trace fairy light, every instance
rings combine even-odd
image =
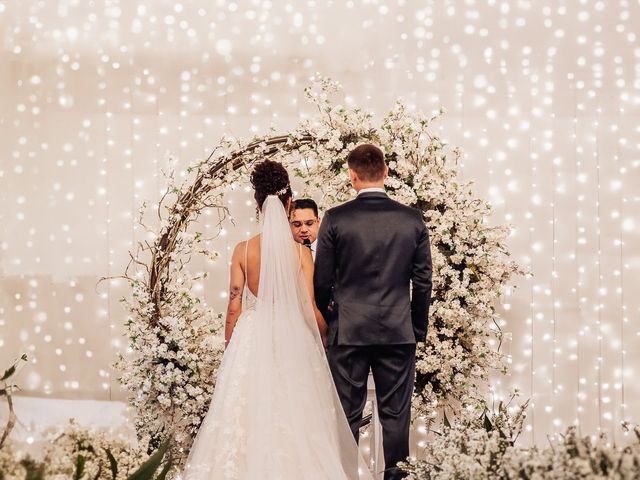
[[[626,370],[626,324],[628,320],[625,302],[625,272],[626,266],[624,262],[625,245],[624,228],[620,228],[619,235],[619,260],[618,267],[620,274],[619,289],[620,287],[620,336],[621,341],[620,354],[620,376],[621,396],[620,415],[621,421],[627,421],[627,410],[625,390]],[[619,136],[616,146],[616,155],[618,171],[621,175],[627,172],[627,167],[621,162],[622,154],[622,147],[625,139]],[[619,217],[624,218],[625,206],[627,199],[621,188],[619,207]],[[618,113],[618,122],[620,122],[624,112],[624,108],[620,107]],[[624,432],[623,436],[627,436],[630,432]]]
[[[576,402],[576,411],[574,424],[579,426],[584,408],[582,404],[584,399],[584,394],[582,391],[582,367],[579,360],[581,356],[581,343],[579,337],[583,335],[583,330],[584,326],[582,316],[583,315],[579,315],[577,324],[578,330],[578,338],[575,342],[576,346],[576,376],[575,380],[576,390],[575,398]],[[578,246],[581,232],[580,221],[581,215],[579,199],[576,197],[576,221],[575,234],[576,240],[575,249],[572,255],[575,267],[574,272],[575,284],[573,288],[574,296],[572,300],[575,305],[580,305],[582,288],[582,268],[577,268],[580,263]],[[581,162],[579,159],[577,133],[577,113],[574,106],[574,116],[572,124],[573,160],[575,167],[575,177],[579,183],[582,175],[581,170]],[[579,187],[575,190],[579,193]]]
[[[557,226],[556,207],[557,201],[556,197],[557,189],[557,185],[559,173],[557,167],[561,162],[561,158],[556,158],[551,161],[551,221],[552,225],[551,252],[551,305],[552,313],[551,317],[552,331],[552,377],[551,381],[552,387],[552,402],[555,406],[557,401],[558,389],[563,387],[558,384],[557,373],[558,356],[559,356],[557,336],[557,291],[559,287],[558,282],[558,265],[556,260],[557,252]],[[552,421],[555,428],[555,433],[557,433],[562,424],[561,420],[557,418]],[[548,149],[551,150],[552,131],[546,131],[548,137]],[[553,152],[548,151],[548,155]]]
[[[640,299],[631,291],[640,279],[639,198],[633,189],[640,174],[640,130],[633,121],[640,105],[638,72],[640,57],[628,0],[605,3],[581,0],[575,13],[553,2],[448,2],[443,9],[356,0],[342,4],[219,1],[214,8],[180,3],[140,1],[127,7],[106,1],[65,6],[42,1],[0,3],[0,21],[6,36],[0,53],[13,67],[2,74],[7,100],[0,121],[8,134],[2,148],[0,200],[4,206],[0,245],[6,302],[0,308],[0,360],[7,362],[21,349],[34,353],[26,372],[29,394],[121,399],[109,369],[115,351],[124,348],[121,327],[125,317],[117,298],[127,294],[126,282],[106,282],[94,293],[98,277],[121,274],[129,259],[126,251],[139,241],[154,241],[135,221],[141,201],[149,202],[147,221],[154,227],[158,200],[165,185],[161,172],[173,167],[180,177],[190,161],[203,157],[224,133],[246,137],[266,131],[273,122],[283,131],[316,114],[303,101],[302,88],[316,71],[342,81],[346,104],[384,113],[400,95],[412,109],[428,112],[443,106],[449,111],[435,128],[444,138],[464,148],[463,178],[476,181],[475,191],[494,205],[494,222],[506,220],[515,226],[509,241],[513,257],[534,273],[503,299],[501,307],[512,375],[493,384],[495,397],[504,398],[509,387],[523,386],[523,396],[532,398],[524,442],[545,443],[547,435],[576,422],[586,434],[602,429],[615,437],[618,420],[638,420],[640,387],[634,367],[638,363]],[[205,302],[221,312],[226,307],[227,268],[233,245],[257,232],[252,194],[243,186],[225,197],[236,225],[225,224],[226,233],[205,245],[222,253],[218,261],[193,265],[212,274],[200,284]],[[217,234],[217,214],[204,214],[202,220],[207,239]],[[532,43],[541,25],[548,41],[543,47]],[[417,427],[414,447],[427,440],[427,433]],[[346,43],[331,32],[352,32]],[[78,351],[84,360],[80,367],[70,359]]]

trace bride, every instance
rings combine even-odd
[[[325,356],[322,339],[327,325],[315,305],[313,293],[313,263],[310,251],[293,241],[287,215],[291,202],[292,193],[287,172],[280,163],[266,160],[256,166],[251,176],[262,225],[261,234],[237,245],[233,253],[230,270],[230,290],[225,332],[227,346],[218,375],[211,405],[194,442],[182,478],[186,480],[236,479],[249,480],[358,480],[372,478],[359,452],[337,395]]]

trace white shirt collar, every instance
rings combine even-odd
[[[371,188],[366,188],[362,189],[358,192],[358,196],[359,195],[363,193],[374,193],[372,192],[381,193],[386,193],[384,189],[385,188],[373,187]]]

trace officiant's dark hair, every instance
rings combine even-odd
[[[297,199],[292,202],[291,209],[291,215],[294,210],[305,209],[312,209],[316,218],[319,216],[318,207],[316,203],[313,199],[307,198],[300,198],[302,199]]]
[[[258,205],[258,209],[262,209],[263,203],[269,195],[277,195],[285,207],[289,198],[292,197],[292,192],[289,179],[288,172],[281,163],[269,160],[265,160],[255,165],[250,177],[250,180],[255,192],[254,197]]]
[[[385,161],[383,152],[377,147],[371,144],[362,144],[350,152],[347,158],[347,162],[350,169],[354,170],[361,180],[373,182],[383,180],[385,169]]]

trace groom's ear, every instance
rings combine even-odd
[[[349,174],[351,183],[357,182],[358,181],[358,177],[356,171],[350,168],[349,169]]]

